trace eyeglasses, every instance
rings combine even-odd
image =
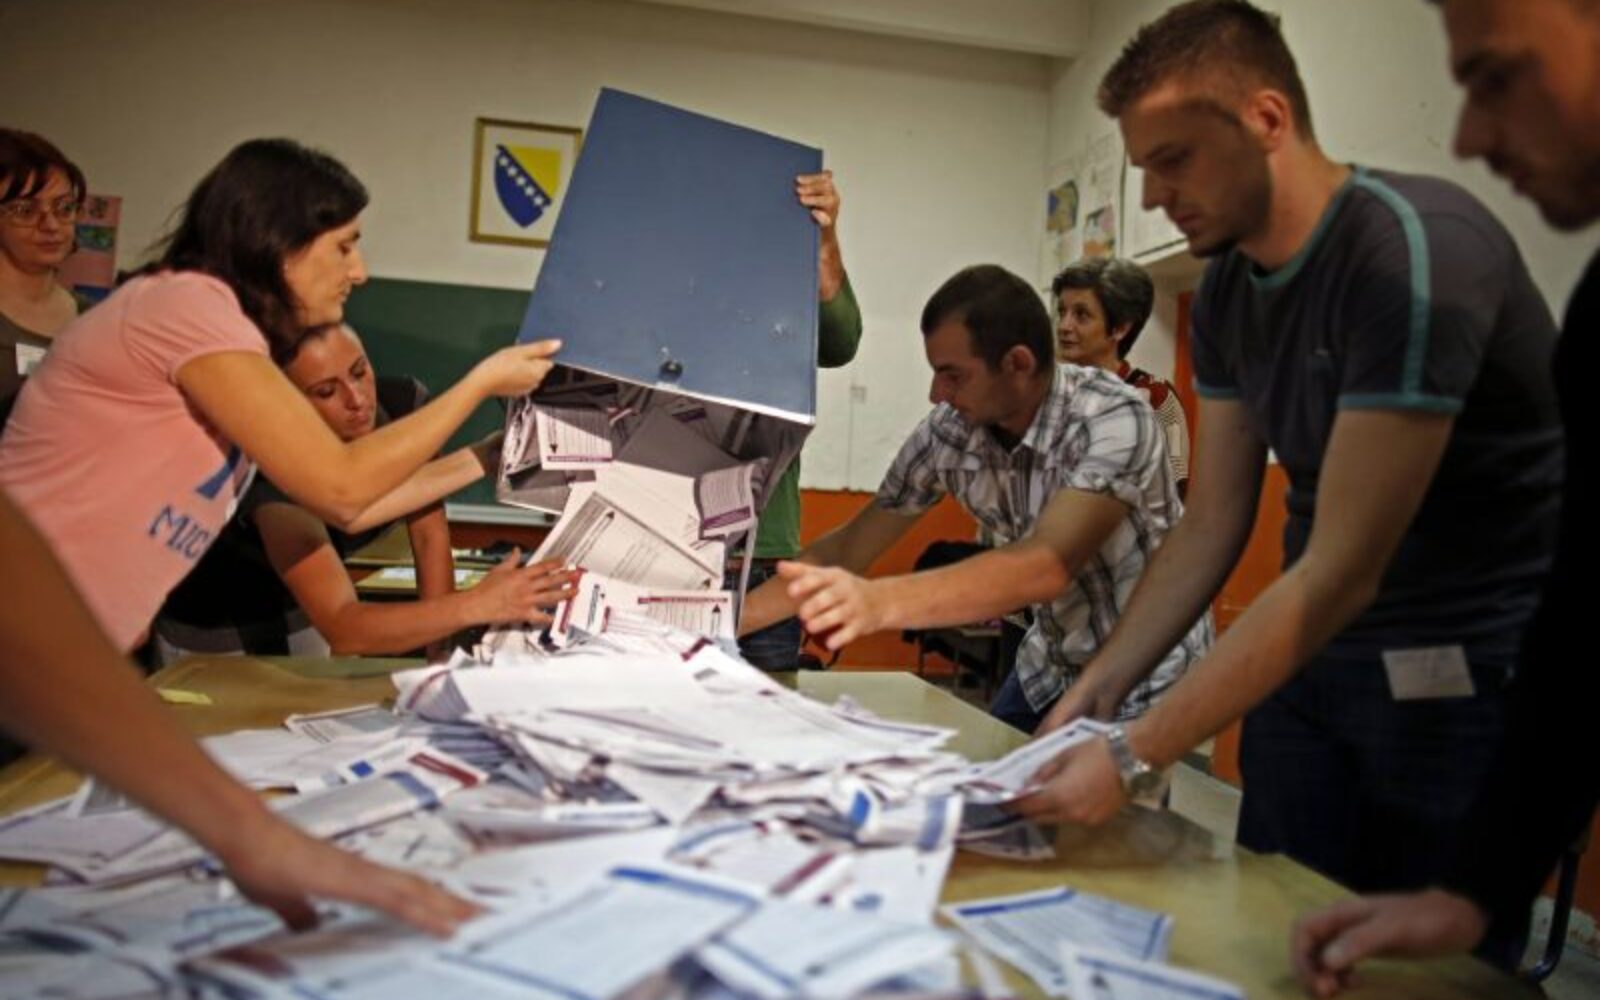
[[[24,228],[37,227],[47,213],[60,223],[70,223],[76,220],[82,208],[82,201],[69,197],[64,197],[47,204],[34,199],[22,199],[0,204],[0,216],[13,226]]]

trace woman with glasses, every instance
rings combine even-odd
[[[83,172],[46,139],[31,133],[0,127],[0,427],[9,413],[22,379],[36,366],[56,333],[79,314],[77,301],[56,279],[58,269],[74,249],[74,225],[86,190]]]

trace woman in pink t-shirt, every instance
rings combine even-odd
[[[209,548],[258,466],[291,498],[335,526],[351,529],[394,519],[464,483],[444,473],[463,466],[459,456],[423,467],[488,396],[519,396],[536,387],[550,367],[554,341],[508,348],[493,354],[419,411],[352,442],[341,441],[274,362],[291,354],[309,329],[341,321],[346,298],[367,276],[358,241],[366,190],[337,160],[285,140],[255,140],[238,146],[197,186],[157,263],[66,328],[23,391],[0,445],[0,484],[40,530],[114,643],[126,651],[141,643],[165,597]],[[484,471],[472,462],[468,479]]]
[[[204,552],[232,511],[258,464],[289,496],[334,524],[351,527],[392,518],[451,489],[459,455],[428,463],[453,431],[489,396],[521,396],[539,385],[559,344],[552,341],[503,349],[417,412],[352,442],[340,440],[274,362],[312,328],[340,321],[349,291],[367,278],[358,243],[366,190],[337,160],[285,140],[255,140],[238,146],[197,186],[156,264],[66,328],[24,388],[0,446],[0,545],[9,604],[0,620],[0,682],[7,692],[0,722],[113,782],[156,812],[185,826],[227,863],[242,889],[296,921],[307,918],[306,895],[321,894],[363,902],[442,931],[468,912],[464,904],[420,880],[384,871],[298,833],[252,801],[162,715],[149,691],[131,680],[82,611],[85,603],[117,648],[129,650],[141,640],[165,596]],[[55,573],[27,522],[41,534],[84,599],[81,605]],[[46,652],[64,643],[82,654],[72,663]]]

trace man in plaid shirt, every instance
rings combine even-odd
[[[1055,362],[1052,322],[1040,298],[1024,280],[992,264],[967,268],[946,282],[926,304],[921,324],[933,380],[929,399],[936,405],[903,445],[874,499],[846,524],[812,545],[748,598],[740,628],[747,632],[794,614],[833,651],[864,635],[883,630],[951,626],[1032,608],[1034,621],[990,712],[1021,729],[1033,730],[1112,629],[1146,564],[1182,511],[1158,418],[1139,392],[1108,371]],[[910,574],[867,580],[860,575],[946,493],[953,496],[982,525],[997,547],[956,564]],[[1203,618],[1122,706],[1123,717],[1139,715],[1211,645],[1211,622]]]

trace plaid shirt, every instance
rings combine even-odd
[[[974,428],[945,403],[937,406],[918,426],[899,451],[874,501],[889,512],[914,516],[927,510],[946,494],[953,495],[999,546],[1028,537],[1049,500],[1061,490],[1074,489],[1114,497],[1129,508],[1125,519],[1055,600],[1033,606],[1034,620],[1018,653],[1015,669],[1029,703],[1037,712],[1047,709],[1077,677],[1115,625],[1149,559],[1182,510],[1166,452],[1162,425],[1141,394],[1110,372],[1063,363],[1056,368],[1049,392],[1023,439],[1008,452],[987,428]],[[1140,715],[1209,648],[1213,635],[1208,612],[1129,696],[1118,713],[1122,719]]]

